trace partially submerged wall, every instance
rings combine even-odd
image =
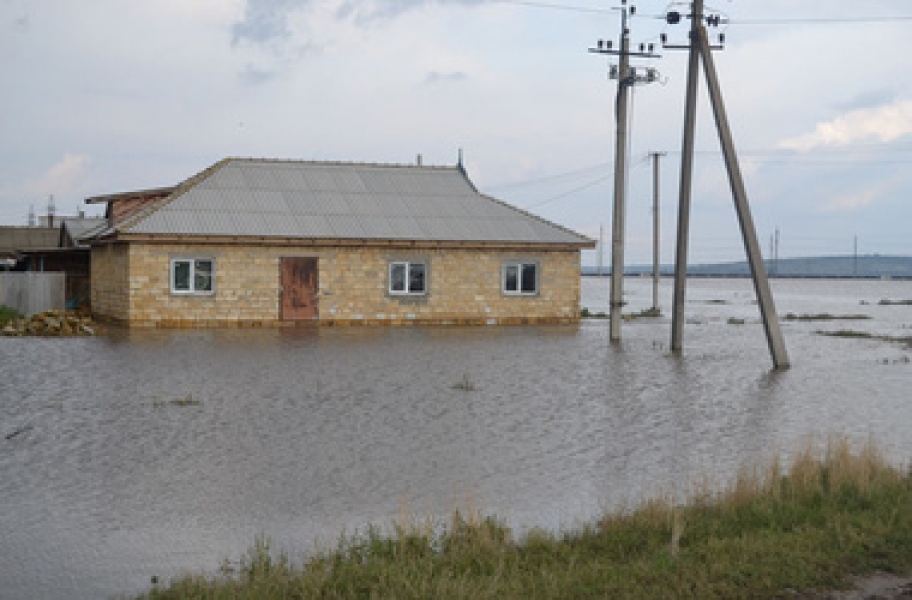
[[[553,250],[513,250],[482,248],[404,248],[349,246],[297,247],[264,245],[140,243],[131,243],[125,254],[123,246],[93,249],[93,310],[97,315],[137,326],[181,327],[234,326],[280,326],[280,258],[285,257],[317,257],[319,273],[318,322],[325,325],[424,324],[482,324],[573,323],[579,320],[580,287],[579,252],[576,248]],[[172,293],[169,284],[171,259],[201,258],[214,260],[214,288],[211,294],[190,295]],[[388,291],[388,266],[391,261],[424,262],[427,266],[427,294],[413,296],[390,295]],[[537,294],[519,296],[502,293],[502,267],[505,261],[535,262],[539,267],[539,285]]]

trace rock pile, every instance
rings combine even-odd
[[[0,335],[7,336],[94,336],[96,332],[91,319],[71,312],[57,311],[46,311],[27,318],[13,319],[0,330]]]

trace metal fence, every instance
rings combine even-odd
[[[65,287],[66,277],[64,273],[30,273],[0,273],[0,304],[16,310],[20,313],[27,316],[49,310],[63,310],[65,306]]]

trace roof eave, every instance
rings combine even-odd
[[[596,247],[597,241],[587,239],[579,242],[556,242],[509,240],[436,240],[414,239],[360,238],[317,238],[258,236],[208,235],[190,234],[148,234],[130,233],[121,231],[92,241],[104,243],[119,241],[123,242],[212,244],[233,245],[292,246],[316,247],[321,246],[354,246],[416,248],[494,248],[552,250],[572,250],[591,249]]]

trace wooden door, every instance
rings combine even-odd
[[[318,302],[317,293],[319,289],[318,262],[317,258],[285,257],[280,259],[281,282],[281,298],[280,303],[282,320],[315,320],[318,316]]]

